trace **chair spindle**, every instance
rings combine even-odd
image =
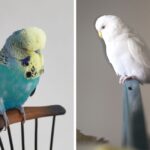
[[[52,124],[51,135],[50,146],[50,150],[52,150],[53,146],[53,142],[54,134],[55,124],[55,120],[56,116],[53,116]]]
[[[24,129],[24,123],[21,122],[21,134],[22,146],[22,150],[25,150],[25,142]]]
[[[35,150],[39,149],[38,148],[38,141],[37,143],[38,139],[38,119],[36,117],[35,122]]]
[[[11,150],[14,150],[13,142],[12,139],[10,127],[8,125],[7,131],[9,139],[10,146]]]

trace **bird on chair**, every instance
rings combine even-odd
[[[106,54],[116,73],[120,78],[120,83],[123,84],[125,80],[130,79],[135,79],[139,81],[141,83],[150,83],[150,54],[147,47],[143,41],[134,33],[127,27],[119,17],[111,15],[106,15],[99,17],[96,21],[95,27],[98,32],[99,36],[104,40],[106,47]]]
[[[11,35],[9,36],[4,45],[4,46],[0,52],[0,113],[3,117],[5,122],[5,127],[8,127],[9,123],[9,120],[7,116],[6,111],[9,109],[17,108],[19,110],[23,117],[23,121],[25,121],[25,114],[24,110],[22,106],[28,98],[29,97],[33,95],[39,82],[40,77],[41,75],[44,71],[44,65],[43,56],[41,52],[41,50],[45,47],[46,37],[45,33],[42,29],[35,27],[27,27],[29,28],[22,29],[15,32]]]

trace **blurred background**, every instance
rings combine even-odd
[[[99,138],[103,137],[113,144],[117,145],[121,145],[122,136],[122,93],[122,86],[118,82],[119,80],[111,66],[108,62],[105,52],[105,47],[103,41],[99,39],[98,35],[95,29],[95,22],[98,17],[102,15],[116,15],[122,18],[122,20],[139,34],[145,41],[150,48],[150,33],[149,29],[150,25],[150,1],[145,0],[141,1],[133,0],[132,1],[128,0],[125,1],[121,0],[77,0],[77,128],[83,133],[89,135],[95,136]],[[149,115],[150,113],[150,101],[149,97],[150,89],[150,85],[143,85],[141,87],[146,118],[148,130],[150,133],[150,119]]]
[[[1,1],[0,18],[1,25],[0,34],[0,47],[2,48],[5,42],[6,38],[16,30],[31,26],[36,26],[41,28],[46,31],[47,37],[47,41],[45,49],[43,50],[45,62],[45,72],[42,76],[34,96],[30,98],[25,104],[27,106],[38,106],[58,104],[64,106],[67,111],[65,115],[56,118],[56,123],[53,149],[56,150],[60,149],[69,150],[73,150],[73,110],[74,112],[73,105],[73,0],[67,0],[63,1],[57,0],[54,1],[50,0],[41,0],[35,1],[25,0],[27,1],[14,0],[12,1],[7,0]],[[51,119],[42,119],[39,123],[39,129],[40,127],[39,136],[39,149],[47,150],[49,146],[49,141],[51,125]],[[25,123],[26,147],[27,150],[32,150],[34,143],[34,125],[32,121],[30,121]],[[13,125],[12,129],[14,140],[14,144],[17,150],[21,149],[20,140],[20,128],[18,128],[18,125]],[[6,146],[8,137],[7,138],[5,130],[1,136],[5,138]],[[6,149],[9,150],[9,148]]]

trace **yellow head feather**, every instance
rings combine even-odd
[[[44,64],[43,55],[40,54],[36,54],[37,53],[33,52],[31,53],[30,54],[30,58],[29,65],[21,69],[23,69],[25,73],[25,77],[27,72],[31,72],[31,77],[29,78],[35,78],[40,76],[44,71]]]
[[[30,27],[23,29],[16,32],[12,35],[12,39],[14,42],[15,43],[16,43],[19,48],[22,48],[28,51],[32,51],[39,50],[43,49],[45,46],[46,40],[46,36],[45,32],[41,29],[36,27]]]
[[[19,37],[21,38],[22,44],[22,48],[23,48],[30,51],[40,50],[44,48],[45,46],[46,39],[46,35],[44,31],[43,30],[36,27],[28,27],[30,28],[23,29],[20,33]]]
[[[6,42],[4,46],[4,50],[5,49],[14,57],[19,59],[22,58],[26,57],[29,53],[34,51],[41,50],[45,47],[46,40],[46,36],[45,32],[41,29],[36,27],[27,27],[29,28],[22,29],[15,32],[10,36],[9,37]]]

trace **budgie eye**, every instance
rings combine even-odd
[[[101,28],[101,29],[105,29],[105,25],[104,24]]]

